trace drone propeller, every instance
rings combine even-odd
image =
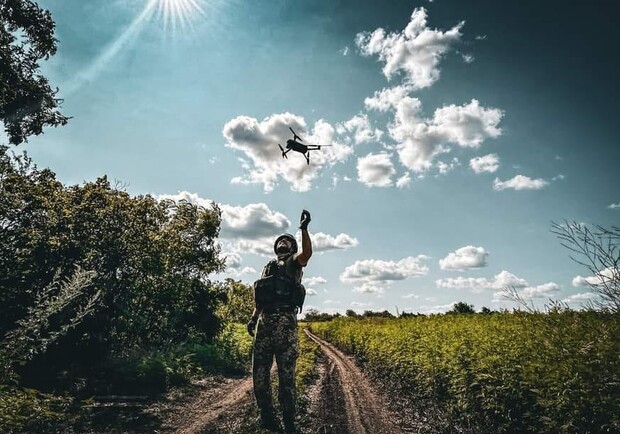
[[[295,132],[290,126],[289,129],[293,134],[294,135],[294,139],[299,139],[299,141],[303,141]]]
[[[279,147],[282,153],[282,157],[288,159],[288,155],[287,157],[286,153],[280,144],[278,144]]]

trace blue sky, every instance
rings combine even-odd
[[[393,1],[387,5],[369,1],[268,0],[257,2],[214,0],[142,0],[88,1],[39,1],[52,12],[57,24],[58,53],[41,67],[64,99],[63,112],[73,117],[66,127],[47,130],[24,146],[38,165],[52,168],[65,183],[80,183],[105,174],[122,182],[131,194],[183,197],[202,204],[215,200],[223,209],[222,245],[231,265],[225,275],[251,283],[267,261],[274,237],[283,232],[295,232],[301,209],[309,209],[316,252],[306,270],[307,306],[329,311],[380,309],[420,312],[443,312],[458,300],[495,309],[513,305],[500,297],[501,288],[511,284],[540,307],[550,299],[566,300],[575,307],[591,296],[584,281],[589,271],[574,263],[550,230],[552,221],[566,220],[608,226],[620,221],[620,196],[614,182],[620,157],[615,126],[618,69],[611,51],[616,35],[612,2],[600,2],[596,8],[558,2],[488,1]],[[290,125],[309,143],[333,146],[313,153],[310,167],[298,153],[283,161],[276,145],[288,139]]]

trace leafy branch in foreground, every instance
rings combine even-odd
[[[37,354],[45,352],[48,347],[71,329],[75,327],[88,315],[94,311],[100,300],[101,294],[100,289],[91,295],[87,291],[96,275],[95,271],[85,271],[77,266],[74,274],[63,281],[59,281],[58,272],[52,282],[41,290],[36,296],[34,305],[30,306],[25,317],[17,321],[17,327],[5,335],[5,339],[2,343],[4,355],[9,365],[24,363]]]
[[[591,230],[587,225],[574,222],[565,222],[561,224],[552,223],[552,231],[560,240],[562,245],[572,252],[570,258],[577,263],[587,268],[593,275],[584,279],[594,292],[600,296],[600,301],[593,302],[597,307],[615,312],[620,312],[620,250],[619,246],[620,236],[620,228],[615,226],[607,228],[595,224]]]

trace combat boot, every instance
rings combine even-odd
[[[260,426],[268,430],[273,431],[280,432],[281,426],[279,422],[275,416],[273,412],[265,411],[266,412],[261,412],[260,417]]]

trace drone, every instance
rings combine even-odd
[[[310,155],[309,151],[316,150],[320,150],[322,146],[333,146],[331,145],[306,145],[302,143],[301,144],[302,140],[295,132],[290,126],[289,129],[293,134],[293,139],[288,139],[286,143],[286,151],[279,143],[278,145],[282,153],[282,157],[288,159],[287,153],[292,150],[303,154],[306,159],[308,166],[310,162]]]

